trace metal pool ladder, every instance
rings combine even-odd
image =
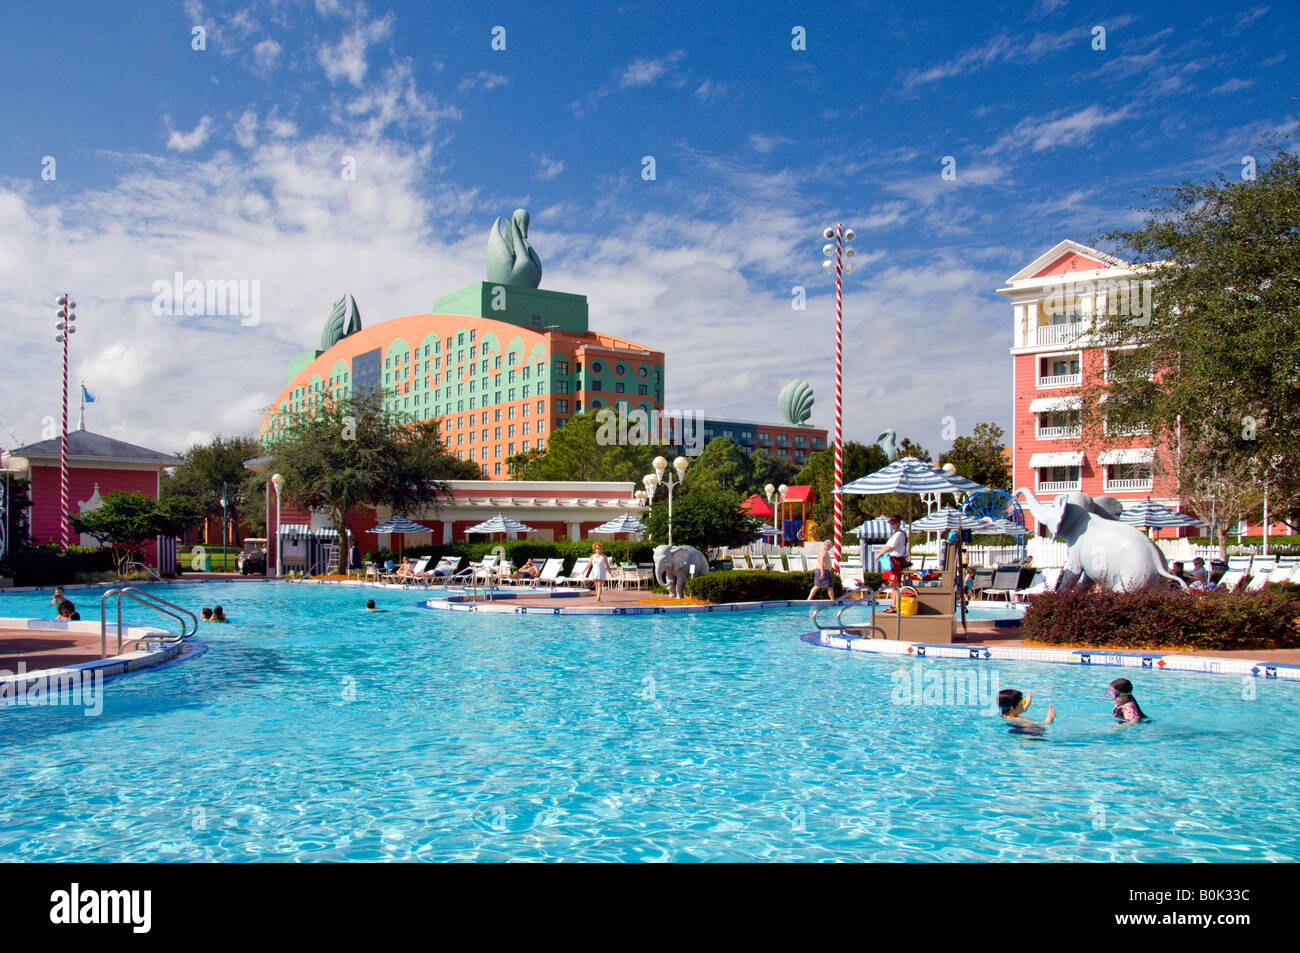
[[[107,658],[107,625],[106,618],[107,602],[110,597],[116,597],[117,633],[117,655],[122,653],[122,600],[124,596],[177,620],[181,627],[180,634],[169,638],[157,638],[158,641],[168,644],[176,644],[196,634],[198,627],[198,619],[193,613],[155,595],[133,587],[126,587],[106,591],[101,598],[101,658]],[[186,615],[189,619],[193,629],[187,630]],[[140,642],[146,639],[137,639],[131,641]]]
[[[847,628],[842,618],[846,610],[869,603],[871,610],[869,629],[875,630],[876,598],[882,587],[868,590],[864,588],[847,592],[838,599],[816,609],[813,614],[813,620],[819,630],[835,629],[844,634]],[[834,619],[823,621],[822,616],[823,612],[835,609]]]

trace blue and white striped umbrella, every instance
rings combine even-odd
[[[966,516],[960,511],[950,507],[945,507],[917,520],[912,524],[912,531],[949,531],[972,527],[973,523],[970,517]]]
[[[599,533],[633,533],[644,532],[645,526],[642,520],[634,514],[625,513],[595,528],[592,532]]]
[[[905,457],[897,460],[882,469],[843,486],[837,492],[864,495],[898,493],[970,493],[982,491],[985,487],[958,475],[950,475],[938,467],[911,457]]]
[[[501,533],[526,533],[537,532],[534,528],[501,514],[497,515],[466,530],[466,533],[492,534]]]
[[[986,517],[967,522],[967,526],[974,535],[1009,535],[1021,537],[1030,535],[1029,531],[1023,526],[1004,518],[995,519]]]
[[[402,534],[417,532],[432,532],[431,528],[414,522],[404,517],[394,517],[369,531],[378,534],[391,534],[395,533]]]
[[[883,516],[875,519],[867,521],[848,531],[863,538],[867,542],[886,541],[892,533],[888,519]],[[905,532],[910,531],[908,524],[904,522],[900,526]]]
[[[1187,514],[1180,513],[1148,498],[1124,508],[1120,516],[1121,521],[1144,528],[1197,527],[1208,528],[1207,524]]]

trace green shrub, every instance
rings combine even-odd
[[[1227,592],[1187,593],[1154,587],[1123,595],[1104,591],[1043,593],[1033,599],[1020,630],[1024,640],[1041,644],[1082,645],[1121,649],[1154,649],[1164,647],[1191,650],[1223,650],[1300,647],[1300,595],[1281,586],[1271,586],[1260,592]]]
[[[813,572],[788,573],[744,570],[738,571],[713,572],[688,579],[685,588],[685,595],[711,603],[722,603],[793,599],[806,599],[812,586]],[[843,592],[839,577],[833,577],[834,592],[837,597]]]
[[[81,577],[91,574],[110,572],[114,569],[112,551],[107,549],[72,546],[65,552],[56,544],[44,544],[9,553],[0,563],[0,576],[13,577],[15,587],[63,585],[84,581]]]

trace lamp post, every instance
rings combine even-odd
[[[833,557],[835,571],[839,573],[842,544],[843,502],[839,491],[843,484],[842,397],[842,277],[844,273],[852,273],[855,267],[851,259],[857,254],[852,247],[845,248],[845,242],[852,242],[856,237],[853,228],[845,229],[842,224],[824,229],[823,238],[836,240],[833,245],[828,242],[822,249],[826,259],[823,263],[823,268],[828,271],[834,270],[836,278],[835,367],[835,437],[833,507],[834,516]]]
[[[674,480],[671,475],[665,480],[664,474],[668,467],[668,461],[662,456],[657,456],[653,462],[654,472],[643,477],[643,483],[648,500],[652,499],[658,487],[662,485],[666,488],[668,497],[668,546],[673,545],[672,538],[672,502],[674,489],[682,484],[689,462],[684,456],[677,456],[671,464],[678,477]]]
[[[776,488],[772,484],[768,484],[764,487],[767,500],[773,509],[773,528],[777,531],[774,535],[774,543],[779,547],[783,545],[784,528],[779,518],[779,509],[788,491],[788,486],[783,484]]]
[[[76,306],[67,292],[57,298],[58,309],[56,313],[58,320],[56,327],[59,333],[54,340],[63,345],[62,408],[62,425],[60,449],[60,518],[59,541],[61,547],[65,552],[69,547],[70,541],[68,473],[67,459],[68,453],[68,372],[70,335],[75,332]]]
[[[282,541],[280,507],[281,490],[285,481],[281,474],[277,473],[272,476],[271,481],[274,487],[276,498],[276,577],[282,577]]]
[[[227,507],[228,503],[227,490],[227,481],[223,481],[223,488],[220,502],[222,507],[223,518],[222,523],[222,534],[223,554],[222,567],[225,572],[228,568],[227,539]]]

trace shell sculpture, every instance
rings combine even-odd
[[[486,282],[535,288],[539,286],[542,273],[540,259],[528,241],[529,213],[523,209],[518,209],[504,226],[499,216],[489,234],[486,261]]]
[[[354,298],[345,292],[333,305],[322,334],[321,343],[321,352],[326,351],[345,337],[362,329],[361,317]]]
[[[778,398],[778,409],[787,422],[795,426],[804,426],[810,418],[814,401],[813,389],[810,384],[800,377],[788,383],[781,391]]]

